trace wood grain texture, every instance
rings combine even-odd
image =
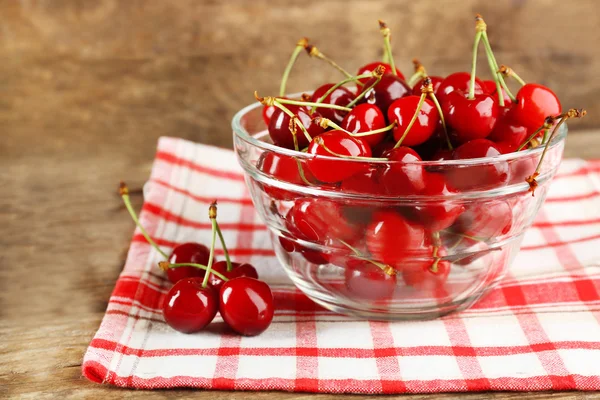
[[[148,176],[158,136],[169,135],[222,146],[231,146],[229,122],[235,110],[252,101],[252,90],[273,94],[292,44],[306,34],[341,63],[353,69],[365,61],[379,57],[381,45],[374,21],[383,15],[394,30],[394,49],[402,68],[408,70],[410,57],[419,56],[434,73],[467,68],[474,11],[485,14],[498,55],[518,69],[525,78],[532,77],[555,88],[567,106],[586,106],[591,113],[571,128],[599,127],[600,55],[593,51],[600,41],[597,1],[562,2],[557,0],[487,2],[472,0],[438,2],[306,0],[302,3],[251,1],[70,1],[0,0],[0,188],[0,331],[0,397],[25,398],[83,397],[87,398],[188,397],[207,399],[333,399],[341,396],[276,393],[243,393],[184,391],[138,392],[98,386],[80,377],[82,356],[101,320],[124,257],[133,227],[115,191],[120,178],[139,189]],[[339,79],[337,73],[303,56],[290,83],[290,90],[308,89],[319,83]],[[600,130],[587,130],[571,136],[566,150],[569,156],[600,158]],[[598,394],[568,393],[484,393],[465,396],[473,399],[496,398],[574,399],[593,398]],[[458,394],[436,396],[449,399],[466,397]],[[134,195],[135,206],[140,208],[142,198]],[[417,399],[434,398],[416,394]]]

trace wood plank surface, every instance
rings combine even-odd
[[[170,135],[226,147],[231,146],[230,119],[235,111],[252,100],[252,91],[275,93],[283,66],[293,44],[300,36],[307,35],[332,56],[351,69],[380,56],[380,40],[375,20],[384,16],[394,31],[394,49],[402,69],[410,71],[410,57],[419,56],[436,74],[467,68],[472,30],[472,15],[478,10],[485,15],[499,57],[511,64],[524,76],[552,86],[567,106],[587,107],[589,116],[573,125],[566,155],[600,159],[600,54],[595,50],[600,42],[600,4],[595,1],[562,2],[558,0],[485,2],[476,0],[438,1],[329,1],[307,0],[301,3],[254,1],[84,1],[0,0],[0,232],[0,398],[143,398],[190,397],[205,399],[337,399],[343,396],[278,393],[242,393],[187,391],[127,391],[93,384],[81,377],[82,356],[102,318],[111,290],[120,271],[133,226],[114,190],[119,180],[126,180],[132,188],[139,188],[148,177],[158,136]],[[317,62],[303,57],[289,85],[292,90],[307,89],[340,76]],[[578,399],[599,397],[592,393],[485,393],[408,396],[414,398],[493,398]],[[135,207],[142,206],[140,193],[134,196]]]

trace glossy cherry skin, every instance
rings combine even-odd
[[[510,108],[504,108],[501,112],[498,120],[493,130],[487,138],[488,139],[498,144],[500,149],[503,154],[515,151],[525,140],[528,136],[529,132],[527,128],[515,122]]]
[[[315,183],[315,179],[308,168],[305,160],[295,159],[293,157],[282,154],[278,154],[273,152],[264,152],[259,159],[257,163],[258,169],[264,173],[280,181],[306,187],[306,183],[301,179],[299,168],[301,168],[307,181]],[[262,184],[265,191],[271,198],[279,200],[292,200],[300,195],[297,193],[293,192],[266,184]]]
[[[546,117],[559,115],[562,111],[561,103],[555,93],[548,88],[542,85],[529,83],[520,88],[516,96],[516,102],[513,117],[515,121],[533,131],[543,125]]]
[[[459,90],[468,94],[470,82],[470,73],[464,72],[458,72],[447,76],[440,84],[435,93],[438,100],[441,105],[448,94],[456,90]],[[484,92],[483,82],[477,78],[475,80],[475,94],[483,94]]]
[[[421,109],[415,122],[402,142],[402,146],[414,146],[419,145],[425,142],[432,136],[440,122],[440,116],[434,104],[429,99],[425,99],[421,107]],[[403,135],[415,113],[420,100],[420,96],[407,96],[393,102],[388,109],[387,113],[388,119],[391,123],[395,121],[397,124],[393,129],[394,140],[398,141]]]
[[[371,104],[364,103],[356,106],[345,117],[341,123],[341,127],[345,130],[351,133],[362,133],[376,130],[384,128],[386,125],[386,121],[384,116],[380,109],[376,106]],[[381,142],[385,137],[388,132],[381,132],[383,133],[359,137],[371,147],[375,146]]]
[[[436,232],[450,227],[464,210],[464,206],[455,200],[450,201],[436,200],[435,202],[427,203],[421,203],[415,207],[419,222],[427,229]],[[427,173],[425,181],[426,183],[422,195],[434,197],[450,196],[460,193],[449,184],[442,174],[436,173]]]
[[[483,86],[484,92],[491,95],[492,97],[497,98],[497,90],[496,83],[492,80],[485,80],[482,82]],[[505,88],[501,88],[503,96],[505,106],[503,107],[508,108],[512,105],[512,100],[508,95],[504,89]]]
[[[370,73],[375,70],[378,66],[382,65],[385,69],[383,74],[393,74],[391,67],[389,64],[381,62],[372,62],[362,67],[358,70],[357,75],[361,75]],[[405,81],[405,78],[398,68],[396,68],[396,75]],[[365,85],[368,82],[370,78],[363,78],[358,80]]]
[[[385,187],[381,179],[382,173],[389,168],[384,166],[382,169],[373,168],[365,169],[343,180],[340,187],[340,191],[344,193],[370,194],[371,195],[385,195],[386,193]]]
[[[379,83],[365,95],[365,97],[360,101],[376,105],[383,113],[387,113],[387,110],[392,103],[396,100],[411,94],[412,90],[404,80],[396,75],[388,74],[384,74]],[[371,78],[363,87],[361,91],[369,87],[375,78]]]
[[[208,263],[210,251],[209,248],[201,244],[192,242],[187,242],[175,247],[168,259],[169,263],[192,263],[205,265]],[[178,267],[176,268],[170,268],[166,271],[168,279],[173,283],[175,283],[184,278],[203,277],[205,276],[204,270],[193,267]]]
[[[434,93],[436,95],[437,91],[441,84],[444,79],[443,77],[437,76],[428,76],[431,80]],[[413,86],[412,93],[413,95],[420,96],[422,93],[421,87],[423,83],[423,79],[421,79]]]
[[[324,99],[323,103],[341,106],[345,106],[351,102],[355,98],[355,94],[344,86],[337,88]],[[339,124],[348,112],[321,107],[319,107],[318,110],[322,117],[329,119],[335,123]],[[315,102],[323,96],[329,89],[336,84],[329,83],[321,86],[313,92],[311,101]]]
[[[319,157],[316,157],[307,161],[308,166],[314,177],[323,182],[330,183],[339,182],[365,168],[365,163],[359,161],[353,160],[342,159],[331,153],[332,152],[338,155],[367,157],[371,157],[371,150],[367,144],[363,141],[353,137],[344,131],[336,130],[325,132],[319,136],[320,140],[324,143],[325,147],[314,138],[309,145],[308,149],[308,153],[318,156],[326,156],[330,158],[338,158],[339,160],[324,159]]]
[[[426,290],[431,291],[443,287],[449,275],[451,267],[451,263],[447,260],[440,259],[434,267],[435,260],[433,258],[426,263],[412,263],[410,264],[402,270],[402,277],[405,283],[420,290]],[[447,256],[446,248],[440,247],[437,252],[437,257],[443,257]]]
[[[274,313],[274,302],[273,295],[270,288],[265,282],[249,277],[238,277],[227,282],[221,287],[219,298],[219,311],[224,320],[231,329],[240,334],[246,336],[255,336],[265,331],[271,323]]]
[[[370,262],[363,260],[353,260],[346,264],[345,273],[345,285],[349,295],[355,301],[363,300],[372,301],[383,300],[391,298],[397,284],[396,273],[391,275],[385,272],[379,267]]]
[[[421,255],[426,251],[425,240],[425,232],[423,227],[415,223],[411,222],[395,211],[378,211],[373,214],[372,221],[366,229],[366,241],[367,247],[373,258],[378,261],[385,263],[397,268],[402,268],[402,262],[413,257]]]
[[[312,241],[327,240],[326,232],[323,230],[311,231],[312,227],[306,227],[303,225],[304,217],[304,207],[308,207],[308,205],[304,205],[304,201],[298,200],[288,211],[285,218],[285,225],[292,238],[302,240],[311,241],[311,238],[317,238]],[[315,249],[306,247],[299,243],[280,237],[279,239],[280,243],[285,250],[289,252],[298,252],[308,261],[314,264],[319,265],[328,263],[328,256]],[[320,222],[317,226],[321,226]]]
[[[384,153],[383,156],[392,161],[387,169],[383,171],[379,181],[384,185],[387,195],[415,195],[421,193],[425,187],[425,172],[423,168],[419,163],[421,160],[420,156],[413,149],[404,146],[400,146]]]
[[[163,315],[167,324],[175,330],[185,333],[191,333],[200,331],[213,320],[217,312],[218,306],[218,296],[212,287],[209,286],[202,288],[202,278],[187,278],[181,280],[174,285],[165,296],[163,307]]]
[[[215,271],[220,273],[230,280],[239,277],[243,276],[258,279],[258,274],[255,268],[250,264],[246,263],[242,263],[232,262],[232,271],[227,271],[227,261],[220,261],[213,264],[212,269]],[[215,292],[219,293],[220,289],[225,282],[219,277],[213,274],[212,273],[209,279],[209,283],[215,290]]]
[[[492,188],[505,186],[509,179],[509,169],[507,161],[490,160],[489,164],[477,165],[461,168],[454,168],[448,171],[447,177],[450,184],[458,190],[484,190]],[[455,149],[454,154],[454,160],[460,160],[499,156],[501,153],[494,143],[486,139],[477,139],[468,142]]]
[[[276,109],[273,113],[268,127],[268,131],[273,143],[281,147],[290,149],[294,149],[293,135],[290,131],[290,117],[280,109]],[[291,105],[285,105],[290,111],[296,115],[312,137],[316,136],[324,131],[313,119],[320,115],[318,112],[310,114],[308,108]],[[300,128],[297,126],[296,135],[299,149],[306,147],[310,143]]]
[[[264,107],[263,105],[263,110],[262,115],[266,125],[268,126],[270,122],[272,116],[277,107],[273,106],[269,106],[265,105]]]
[[[468,99],[464,92],[456,90],[448,94],[442,104],[442,108],[446,121],[447,125],[455,131],[455,137],[458,142],[463,143],[472,140],[486,138],[493,130],[498,119],[499,111],[496,101],[491,95],[485,94],[476,94],[474,99]]]
[[[495,201],[487,201],[483,203],[470,205],[457,219],[452,229],[460,233],[477,238],[481,240],[488,240],[505,234],[510,231],[512,224],[512,210],[509,204],[505,201],[501,200]]]
[[[321,244],[333,244],[337,246],[340,240],[352,243],[358,240],[362,234],[362,231],[356,227],[349,221],[346,218],[339,203],[323,199],[302,199],[296,201],[288,213],[287,218],[289,225],[288,227],[293,234],[301,239]]]

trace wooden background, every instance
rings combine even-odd
[[[158,136],[171,135],[223,146],[231,146],[230,119],[235,111],[253,100],[252,91],[275,95],[283,67],[297,38],[307,35],[324,51],[352,71],[365,62],[380,58],[381,40],[375,20],[384,17],[393,30],[395,54],[400,67],[409,75],[411,57],[420,57],[433,75],[468,69],[475,11],[484,14],[498,58],[518,70],[524,78],[552,86],[567,107],[587,107],[589,114],[584,120],[572,124],[571,129],[587,129],[570,137],[567,155],[600,158],[600,53],[600,1],[529,0],[495,1],[399,1],[307,0],[296,2],[174,0],[170,1],[110,0],[0,0],[0,250],[0,396],[43,398],[78,396],[114,398],[151,396],[145,393],[104,388],[87,382],[80,375],[82,354],[99,324],[122,263],[133,226],[114,191],[119,180],[126,179],[132,188],[140,188],[149,172]],[[302,56],[290,83],[289,90],[304,90],[339,78],[335,70]],[[230,393],[182,392],[154,392],[155,397],[190,396],[209,399],[230,398]],[[329,399],[337,396],[308,396],[301,394],[262,393],[254,396],[263,399]],[[581,394],[529,394],[533,398],[583,398]],[[490,398],[489,394],[472,394],[471,398]],[[138,209],[142,200],[139,194],[134,197]],[[522,395],[494,394],[498,398]],[[248,398],[245,392],[235,397]]]

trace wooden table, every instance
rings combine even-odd
[[[281,54],[289,53],[289,44],[305,33],[326,43],[332,31],[346,30],[343,21],[329,26],[329,16],[346,10],[346,1],[323,2],[308,0],[305,9],[296,7],[289,15],[282,5],[272,7],[263,2],[170,2],[147,3],[143,11],[123,1],[101,0],[93,2],[1,2],[0,9],[0,248],[4,252],[0,258],[0,397],[52,398],[72,396],[104,399],[182,397],[209,399],[333,399],[341,396],[276,393],[237,393],[189,391],[128,391],[93,384],[81,377],[82,355],[99,325],[116,279],[123,266],[128,241],[134,228],[115,191],[120,179],[126,180],[132,189],[140,188],[148,176],[158,136],[169,135],[230,147],[229,123],[234,110],[252,101],[252,90],[275,91],[278,83],[271,78],[281,72]],[[476,0],[460,0],[447,9],[446,21],[481,10],[499,25],[498,31],[514,32],[507,16],[517,16],[538,34],[514,48],[512,35],[496,36],[503,54],[527,70],[540,70],[545,80],[558,85],[569,105],[599,110],[597,74],[600,56],[586,51],[582,40],[593,46],[598,43],[597,13],[584,18],[586,7],[596,7],[593,1],[566,4],[559,1],[502,3],[496,7]],[[372,20],[387,10],[394,10],[390,18],[423,27],[424,14],[437,12],[435,3],[402,2],[417,17],[407,22],[393,0],[353,3],[355,35],[369,40],[349,43],[351,52],[342,46],[343,37],[333,38],[332,54],[346,64],[357,64],[356,53],[378,58],[380,39],[376,31],[368,37],[362,15]],[[566,155],[600,159],[600,131],[588,130],[571,134]],[[442,66],[439,73],[464,65],[443,41],[426,49],[423,60]],[[305,60],[302,65],[313,79],[306,80],[304,75],[295,75],[290,85],[298,89],[338,78],[334,72]],[[581,393],[488,393],[467,395],[471,398],[585,398]],[[522,57],[526,45],[540,48],[542,41],[559,47],[541,50],[541,59]],[[405,60],[424,47],[417,41],[411,41],[398,52]],[[555,30],[546,26],[559,24],[572,35],[546,39]],[[568,74],[561,80],[549,79],[555,72],[548,65],[561,65]],[[592,129],[598,126],[598,114],[582,121],[580,126]],[[575,65],[590,80],[582,79],[567,70]],[[458,46],[461,60],[468,59],[469,46]],[[151,37],[154,26],[163,26],[164,36]],[[250,35],[234,36],[235,28],[246,27]],[[136,208],[143,202],[139,192],[133,196]],[[277,40],[268,32],[286,32]],[[564,28],[571,20],[579,29]],[[456,398],[460,395],[448,394],[440,398]],[[165,20],[164,15],[179,17]]]

